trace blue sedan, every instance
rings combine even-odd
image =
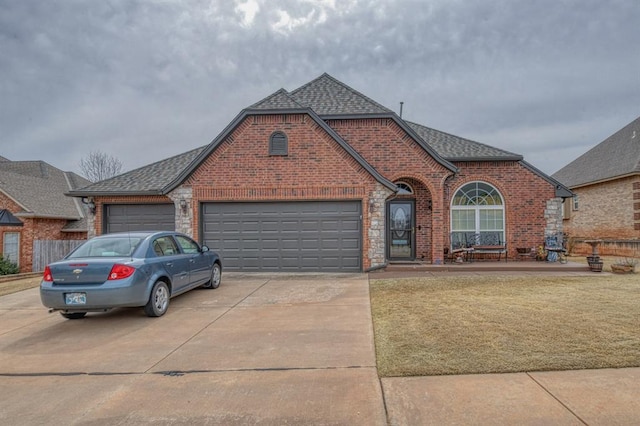
[[[40,294],[43,305],[52,311],[57,310],[67,319],[82,319],[87,312],[107,310],[118,307],[144,307],[144,312],[151,317],[161,317],[167,310],[171,298],[197,287],[215,289],[220,285],[222,267],[220,257],[206,246],[201,246],[186,235],[174,232],[133,232],[108,234],[96,237],[82,244],[63,259],[47,266],[40,287]]]

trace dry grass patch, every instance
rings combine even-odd
[[[38,287],[41,281],[41,277],[39,275],[38,277],[26,278],[4,282],[0,282],[0,296],[1,296],[32,288]]]
[[[378,370],[382,377],[402,376],[535,371],[640,366],[640,281],[637,274],[569,277],[498,276],[464,276],[371,280],[371,292]]]

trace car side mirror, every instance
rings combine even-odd
[[[209,250],[208,246],[204,245],[201,248],[201,252],[208,252],[210,249]]]

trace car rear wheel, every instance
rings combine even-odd
[[[85,317],[86,313],[87,312],[73,312],[69,313],[61,312],[61,314],[64,318],[73,320],[76,319],[81,319]]]
[[[203,288],[211,289],[215,289],[219,287],[221,282],[221,268],[220,264],[216,263],[215,262],[212,268],[210,280],[205,284],[204,283]]]
[[[149,300],[144,309],[145,314],[150,317],[159,317],[165,314],[168,308],[170,296],[168,287],[166,283],[162,281],[158,281],[153,286]]]

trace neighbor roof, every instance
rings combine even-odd
[[[20,205],[22,210],[12,213],[17,217],[42,217],[80,220],[83,216],[82,210],[79,205],[78,200],[63,195],[69,190],[89,184],[89,181],[71,172],[65,172],[42,161],[0,161],[0,190]]]
[[[555,173],[553,177],[570,187],[576,187],[613,179],[633,174],[640,173],[640,116],[633,121],[579,157]]]

